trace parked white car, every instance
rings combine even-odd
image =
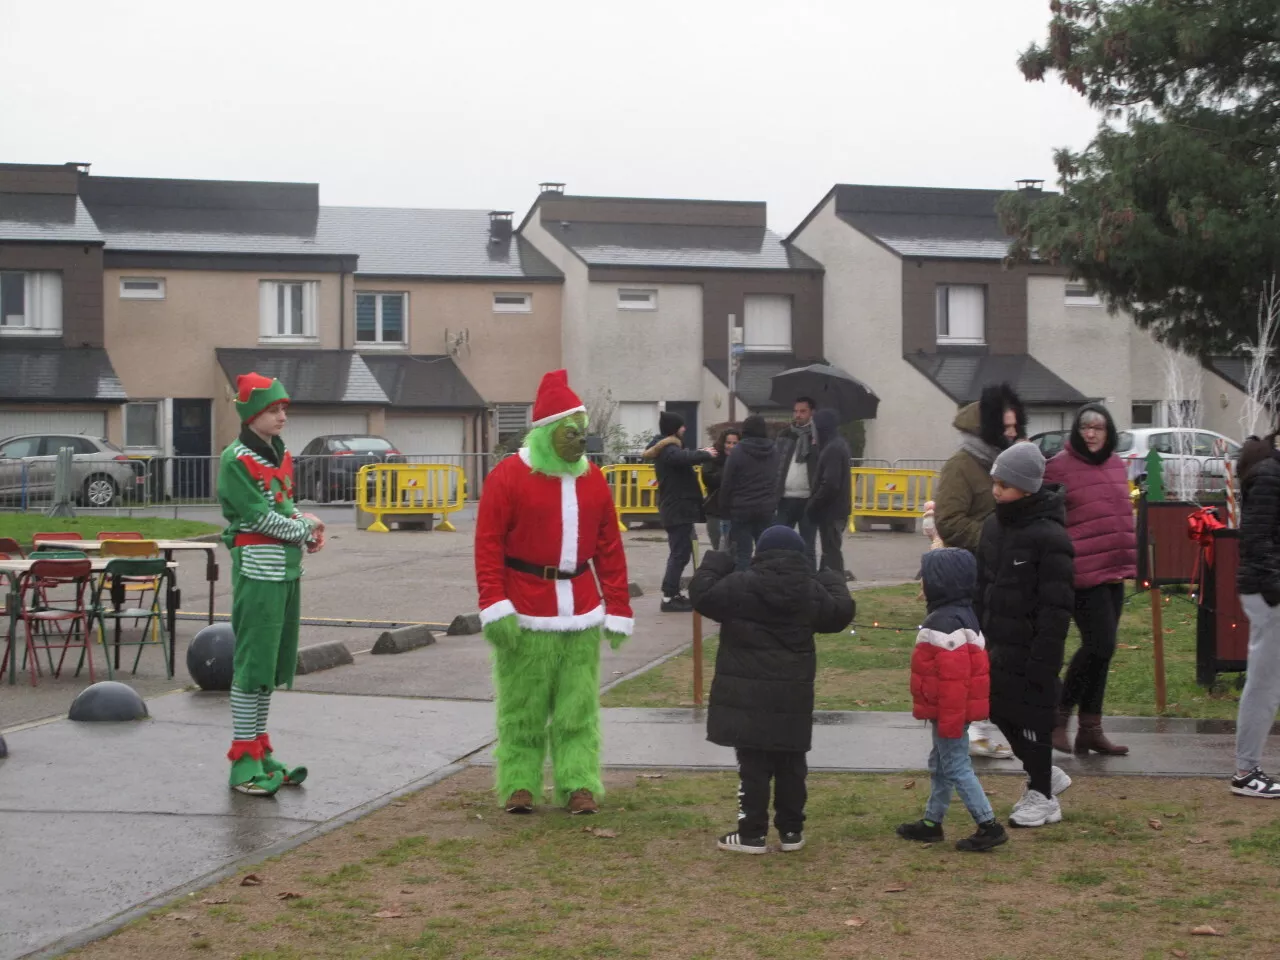
[[[1224,459],[1236,460],[1240,451],[1240,444],[1222,434],[1198,428],[1143,428],[1120,432],[1116,452],[1126,462],[1130,479],[1141,486],[1146,481],[1146,459],[1151,451],[1157,451],[1163,462],[1164,486],[1167,492],[1178,470],[1185,471],[1187,482],[1196,484],[1196,489],[1208,491],[1222,490],[1225,486]]]
[[[0,441],[0,505],[14,507],[26,502],[46,502],[53,496],[57,454],[63,446],[74,449],[72,487],[73,495],[80,504],[87,507],[109,507],[119,498],[130,499],[140,493],[141,472],[125,453],[105,439],[87,436],[38,434],[10,437]]]

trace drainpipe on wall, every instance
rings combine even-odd
[[[345,281],[346,271],[340,268],[340,289],[339,318],[340,322],[339,329],[339,350],[345,350]]]

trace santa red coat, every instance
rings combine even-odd
[[[986,719],[989,715],[989,665],[983,636],[980,632],[962,627],[946,633],[926,626],[919,631],[911,662],[911,688],[914,718],[936,721],[940,737],[956,739],[962,736],[967,723]]]
[[[612,493],[602,472],[592,463],[580,477],[546,475],[530,469],[527,449],[502,460],[486,479],[479,507],[475,541],[475,561],[482,625],[514,613],[523,628],[559,632],[575,631],[601,625],[607,630],[630,635],[633,625],[625,555]],[[572,579],[550,580],[506,566],[506,558],[571,573],[590,560],[591,567]]]

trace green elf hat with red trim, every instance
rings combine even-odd
[[[242,422],[246,425],[270,407],[282,403],[287,404],[290,400],[289,395],[279,380],[266,377],[255,372],[237,377],[237,389],[236,408]]]

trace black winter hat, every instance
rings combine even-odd
[[[661,435],[665,437],[675,435],[685,424],[683,418],[675,413],[665,411],[660,413],[659,422],[659,431]]]
[[[804,541],[796,531],[789,527],[782,525],[774,525],[764,531],[757,542],[756,547],[758,553],[771,550],[790,550],[802,553],[806,550]]]
[[[767,438],[767,426],[764,418],[757,415],[748,416],[743,422],[742,431],[742,437]]]

